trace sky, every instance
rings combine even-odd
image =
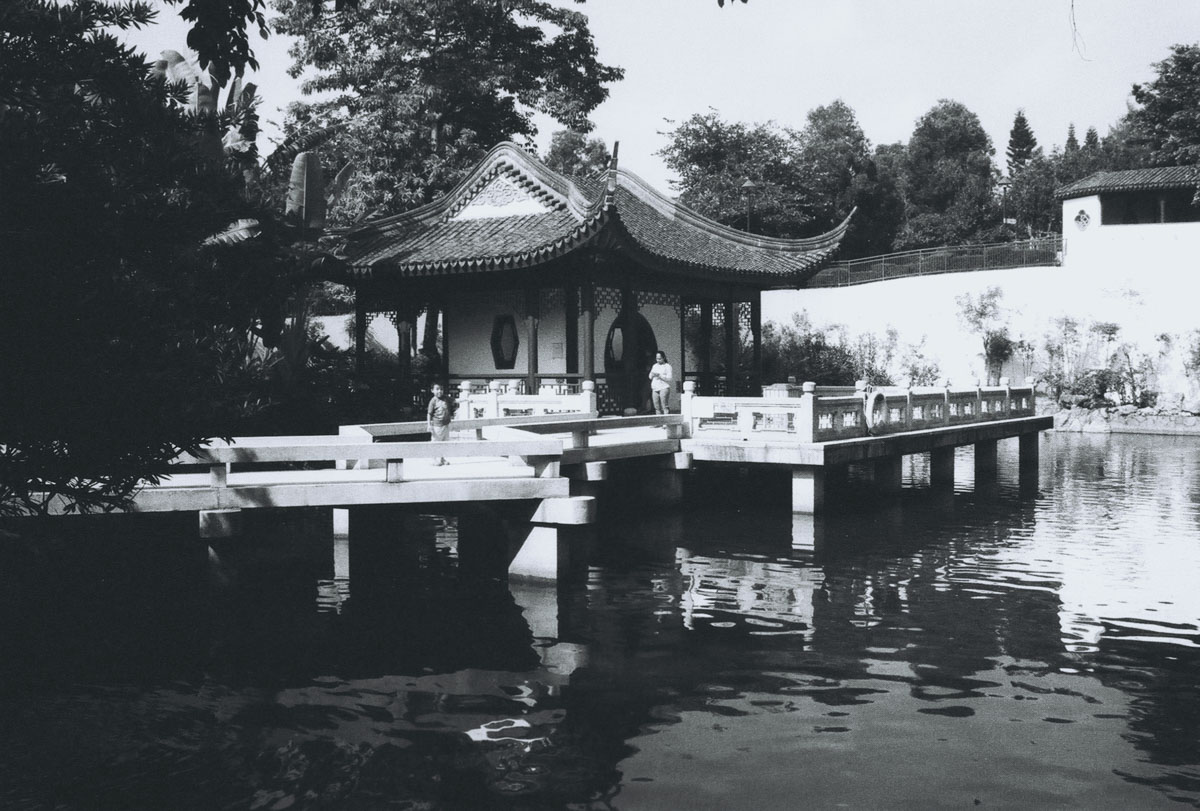
[[[724,120],[801,128],[809,110],[840,98],[851,106],[872,145],[908,140],[918,119],[941,99],[955,99],[977,114],[993,142],[1000,168],[1015,112],[1022,107],[1039,143],[1048,149],[1065,141],[1068,125],[1074,122],[1080,141],[1090,125],[1103,135],[1126,111],[1132,84],[1154,78],[1153,64],[1167,57],[1171,44],[1200,42],[1200,3],[1195,0],[832,0],[731,0],[721,9],[714,0],[592,0],[580,5],[562,2],[587,14],[601,62],[625,68],[625,79],[610,87],[610,97],[592,114],[598,136],[610,146],[620,141],[620,165],[668,194],[673,176],[656,153],[668,143],[664,134],[693,114],[715,109]],[[287,40],[275,35],[269,41],[253,40],[261,68],[256,76],[268,138],[276,134],[285,104],[301,98],[297,81],[287,76]],[[129,38],[154,58],[165,47],[185,51],[186,24],[177,19],[177,8],[161,4],[160,23]],[[539,147],[544,151],[557,123],[540,118]]]

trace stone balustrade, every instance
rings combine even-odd
[[[938,387],[869,387],[862,382],[856,387],[819,387],[809,381],[799,386],[769,387],[762,397],[697,397],[692,381],[685,382],[681,406],[692,436],[715,431],[740,435],[743,439],[786,440],[811,443],[892,434],[947,426],[979,423],[1034,415],[1034,391],[1032,385],[1013,387],[1003,378],[998,386],[953,387],[948,383]]]
[[[534,416],[574,413],[597,413],[597,400],[594,381],[583,381],[579,393],[563,393],[562,388],[547,384],[536,394],[522,394],[523,387],[519,381],[505,382],[492,379],[484,392],[469,381],[462,381],[459,386],[457,419],[488,419],[505,417]]]

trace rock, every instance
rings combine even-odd
[[[1122,405],[1117,408],[1117,413],[1122,417],[1126,417],[1137,412],[1139,410],[1137,406],[1130,404]]]
[[[1184,395],[1181,391],[1176,393],[1160,394],[1157,403],[1158,407],[1166,411],[1171,411],[1180,409],[1184,400]]]
[[[1182,398],[1180,405],[1181,411],[1192,414],[1200,414],[1200,396]]]

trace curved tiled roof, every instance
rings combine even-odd
[[[1200,166],[1173,166],[1128,170],[1099,172],[1060,188],[1055,192],[1056,199],[1063,200],[1104,193],[1196,188],[1200,183]]]
[[[615,168],[589,180],[559,175],[512,143],[503,143],[492,150],[462,183],[440,200],[413,211],[354,228],[347,235],[342,251],[355,276],[396,275],[404,277],[473,273],[536,266],[591,242],[603,231],[618,233],[620,245],[679,271],[698,270],[768,287],[801,284],[834,256],[846,232],[850,218],[823,235],[806,239],[781,239],[756,236],[722,226],[662,195],[635,175]]]

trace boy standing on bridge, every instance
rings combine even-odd
[[[446,399],[443,387],[440,383],[434,382],[431,388],[432,396],[427,408],[427,419],[432,441],[440,442],[449,440],[449,426],[452,419],[453,405]],[[447,464],[447,460],[441,456],[434,460],[434,465],[439,466]]]

